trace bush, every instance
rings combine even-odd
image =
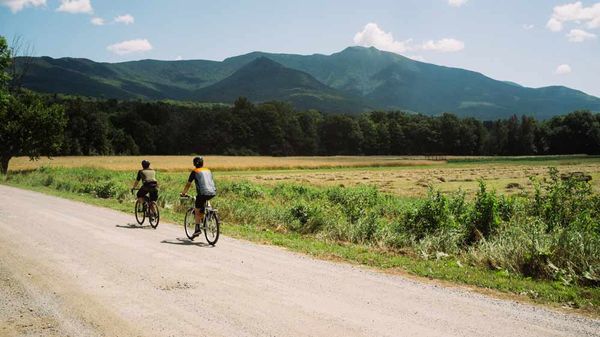
[[[422,240],[425,236],[433,234],[443,229],[457,228],[459,225],[455,212],[459,212],[460,217],[464,209],[463,200],[463,196],[459,195],[456,200],[449,199],[440,192],[430,189],[427,198],[424,202],[411,212],[407,213],[405,219],[405,229],[418,240]]]
[[[496,230],[500,222],[499,203],[497,195],[494,191],[489,192],[484,182],[480,180],[479,189],[476,195],[476,197],[471,215],[470,224],[470,242],[475,242],[482,238],[489,238]]]

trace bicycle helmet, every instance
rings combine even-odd
[[[193,163],[196,168],[199,168],[203,166],[204,162],[203,157],[199,156],[198,156],[193,159]]]
[[[149,168],[150,164],[150,162],[146,160],[143,160],[141,163],[142,167],[145,169]]]

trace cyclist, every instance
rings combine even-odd
[[[205,210],[206,202],[215,196],[217,190],[210,170],[204,166],[204,161],[202,157],[198,156],[193,159],[193,164],[195,169],[191,171],[187,182],[183,190],[180,195],[182,196],[186,196],[192,182],[195,182],[196,191],[197,193],[194,210],[196,227],[196,232],[199,232],[199,227],[203,220]]]
[[[143,204],[145,196],[149,194],[150,201],[156,202],[158,198],[158,183],[156,179],[156,172],[150,168],[150,162],[146,160],[141,161],[142,169],[138,171],[136,179],[133,185],[132,191],[137,187],[140,181],[142,181],[142,185],[137,193],[137,197],[140,203]],[[151,203],[151,207],[153,207],[154,203]],[[151,208],[151,211],[154,212],[154,209]]]

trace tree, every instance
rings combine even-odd
[[[17,156],[27,156],[34,160],[42,156],[50,156],[58,153],[62,142],[66,120],[63,107],[55,104],[49,106],[45,104],[39,96],[29,93],[23,93],[17,96],[9,96],[8,103],[0,111],[0,173],[7,174],[10,158]]]
[[[11,53],[5,38],[2,36],[0,36],[0,109],[5,108],[8,100],[8,85],[11,78],[8,72],[8,70],[11,64]]]

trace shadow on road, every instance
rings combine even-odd
[[[162,240],[161,243],[177,245],[190,246],[194,246],[206,248],[213,248],[213,246],[203,242],[195,242],[190,240],[186,238],[177,238],[174,240]]]
[[[149,229],[153,228],[149,225],[143,225],[141,226],[137,224],[133,223],[130,223],[126,225],[121,225],[117,224],[115,227],[121,228],[132,229]]]

